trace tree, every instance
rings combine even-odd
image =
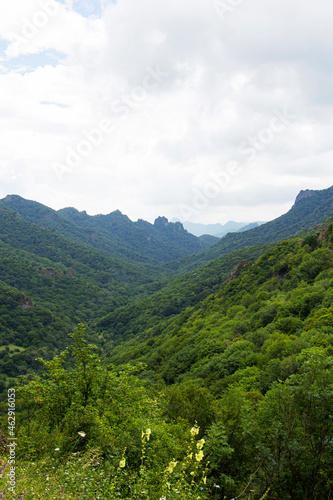
[[[333,493],[331,474],[333,466],[333,417],[332,413],[333,399],[333,357],[328,356],[324,349],[315,347],[303,350],[297,359],[299,368],[298,373],[293,375],[283,383],[278,381],[267,394],[259,410],[258,423],[258,453],[263,462],[261,479],[263,491],[269,486],[278,498],[297,500],[327,498]]]

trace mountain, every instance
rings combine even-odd
[[[160,217],[152,224],[142,220],[133,222],[118,210],[107,215],[89,216],[85,211],[80,212],[73,208],[67,208],[56,211],[37,202],[28,200],[16,195],[9,195],[0,201],[0,208],[14,211],[27,221],[43,228],[51,229],[64,236],[129,261],[158,263],[180,258],[208,247],[213,242],[209,240],[202,240],[188,233],[180,223],[170,223],[165,217]]]
[[[246,230],[259,225],[263,224],[263,222],[255,222],[251,223],[239,222],[230,221],[224,224],[217,223],[215,224],[203,224],[186,221],[182,223],[186,230],[192,234],[199,237],[203,235],[210,235],[215,237],[220,238],[230,232],[236,232]],[[177,219],[173,219],[173,221],[177,221]]]
[[[179,262],[179,266],[184,270],[194,269],[199,266],[237,249],[259,244],[276,243],[282,240],[296,235],[301,231],[319,224],[328,217],[333,217],[333,186],[323,190],[311,190],[301,191],[297,197],[293,206],[287,213],[271,221],[249,230],[238,233],[230,233],[225,236],[218,242],[207,249],[195,255],[186,258]]]
[[[49,353],[56,352],[66,343],[66,335],[81,320],[87,325],[89,338],[108,354],[115,346],[139,336],[148,329],[158,330],[179,314],[185,314],[188,308],[197,307],[210,295],[218,292],[224,281],[242,261],[250,264],[281,240],[313,227],[316,234],[316,226],[333,214],[333,187],[326,190],[301,192],[289,212],[275,220],[241,233],[229,234],[202,252],[202,239],[189,234],[180,223],[171,223],[164,217],[160,217],[152,224],[142,220],[133,222],[119,211],[106,215],[90,216],[73,208],[55,211],[41,204],[12,195],[0,200],[0,280],[3,302],[0,312],[0,335],[2,342],[21,351],[14,355],[22,360],[16,364],[22,372],[32,370],[30,350],[47,348]],[[7,375],[17,376],[18,371],[9,364]],[[9,297],[16,297],[11,303]],[[26,362],[25,351],[29,354]]]
[[[243,232],[254,228],[259,226],[266,223],[264,222],[252,222],[254,223],[250,223],[242,227],[237,231],[235,232]]]
[[[20,421],[14,432],[20,445],[17,468],[26,472],[16,476],[16,488],[31,497],[42,496],[51,500],[59,495],[59,484],[63,498],[105,498],[143,496],[155,499],[167,496],[208,499],[220,497],[229,500],[243,496],[259,500],[266,497],[297,500],[332,497],[333,311],[333,239],[332,188],[323,191],[301,191],[290,211],[275,221],[241,233],[229,234],[206,251],[169,261],[171,251],[187,253],[192,245],[183,227],[160,216],[153,224],[129,221],[121,212],[92,217],[70,208],[58,213],[37,204],[14,199],[22,211],[8,210],[8,199],[0,208],[0,389],[4,424],[0,432],[0,447],[6,454],[15,428],[7,410],[14,406]],[[140,231],[151,234],[157,249],[164,241],[167,249],[159,258],[147,245]],[[9,468],[5,463],[0,489],[8,489]]]
[[[294,371],[293,361],[301,350],[314,345],[327,346],[333,354],[333,329],[332,290],[333,268],[333,223],[320,225],[318,235],[310,234],[302,240],[298,239],[284,241],[252,261],[242,260],[227,274],[227,257],[220,258],[221,278],[218,283],[211,283],[211,293],[198,303],[187,304],[181,309],[147,324],[136,318],[137,331],[117,346],[114,326],[110,325],[109,334],[115,340],[105,345],[109,358],[116,363],[125,363],[133,360],[145,363],[152,372],[169,384],[195,380],[207,387],[217,396],[230,385],[243,381],[248,390],[264,392],[275,380],[287,378]],[[151,297],[147,306],[149,311],[162,307],[164,291]],[[127,324],[129,333],[135,322],[135,317]],[[174,296],[184,297],[184,293]]]
[[[108,215],[91,217],[85,213],[70,208],[56,211],[36,202],[27,200],[12,194],[0,201],[0,339],[3,346],[10,346],[9,358],[2,365],[3,374],[14,377],[37,369],[34,360],[41,352],[48,357],[63,348],[68,341],[67,335],[80,322],[87,324],[90,339],[100,344],[94,324],[98,318],[141,297],[148,296],[161,288],[173,271],[163,266],[163,262],[174,257],[183,256],[208,245],[186,231],[180,223],[170,223],[165,217],[159,217],[153,224],[140,220],[136,224],[118,211]]]

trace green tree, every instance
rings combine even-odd
[[[258,452],[263,464],[262,469],[262,490],[269,486],[278,498],[296,500],[328,498],[333,494],[333,486],[331,478],[333,463],[333,417],[332,413],[333,397],[333,358],[328,356],[325,350],[321,348],[310,348],[302,351],[297,360],[299,368],[298,373],[293,375],[283,383],[278,381],[267,394],[259,410],[258,423]]]

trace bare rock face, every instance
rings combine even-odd
[[[160,215],[154,222],[154,226],[157,228],[161,228],[165,227],[169,225],[169,222],[167,218],[165,217],[161,217]]]
[[[297,196],[295,200],[294,206],[301,200],[305,198],[308,198],[314,195],[312,194],[315,194],[315,191],[307,189],[308,190],[301,190],[299,194]]]
[[[179,232],[187,232],[184,228],[182,223],[178,222],[169,222],[167,218],[163,216],[159,216],[154,222],[154,227],[157,229],[162,229],[167,228],[174,231]]]
[[[242,270],[243,269],[251,265],[250,264],[245,258],[244,260],[240,261],[237,265],[227,276],[223,282],[224,283],[226,283],[235,278],[239,275]]]

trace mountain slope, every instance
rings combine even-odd
[[[131,295],[130,286],[143,284],[152,281],[147,276],[147,268],[142,264],[132,264],[115,257],[109,256],[103,252],[93,248],[86,244],[79,243],[63,236],[53,231],[28,222],[14,212],[6,210],[0,210],[0,241],[14,248],[27,251],[41,257],[46,258],[55,263],[60,263],[67,268],[71,269],[80,276],[98,285],[106,287],[117,288]]]
[[[209,387],[217,396],[229,385],[245,380],[247,390],[265,392],[273,381],[279,379],[283,380],[292,373],[296,365],[296,355],[304,349],[316,345],[329,348],[333,353],[333,225],[332,223],[317,236],[311,235],[302,240],[283,241],[265,253],[254,263],[245,263],[226,278],[217,293],[211,295],[195,306],[187,309],[167,322],[162,321],[152,328],[145,328],[132,338],[110,351],[111,362],[122,363],[132,360],[145,362],[156,378],[163,378],[168,384],[193,379]]]
[[[294,205],[287,213],[274,220],[244,232],[238,233],[230,233],[225,236],[217,243],[206,250],[194,255],[181,260],[178,264],[180,268],[189,270],[233,251],[244,247],[267,243],[277,242],[295,235],[301,231],[319,224],[329,217],[333,217],[333,186],[324,190],[311,190],[301,191],[297,197]]]
[[[48,229],[52,229],[63,236],[129,261],[158,263],[180,258],[206,248],[214,242],[210,240],[202,240],[185,231],[181,223],[170,223],[163,217],[158,218],[153,224],[140,220],[134,223],[125,215],[118,211],[105,215],[89,216],[85,211],[80,212],[73,208],[67,208],[57,211],[36,202],[24,199],[16,195],[9,195],[0,201],[0,208],[14,211],[27,221]]]
[[[235,268],[239,268],[256,259],[267,250],[268,245],[259,245],[234,251],[196,270],[167,281],[165,286],[150,296],[132,302],[116,309],[97,320],[97,327],[104,331],[107,338],[112,339],[112,345],[116,344],[140,334],[148,328],[152,328],[162,322],[168,321],[189,308],[198,304],[209,295],[217,292],[224,281]]]

